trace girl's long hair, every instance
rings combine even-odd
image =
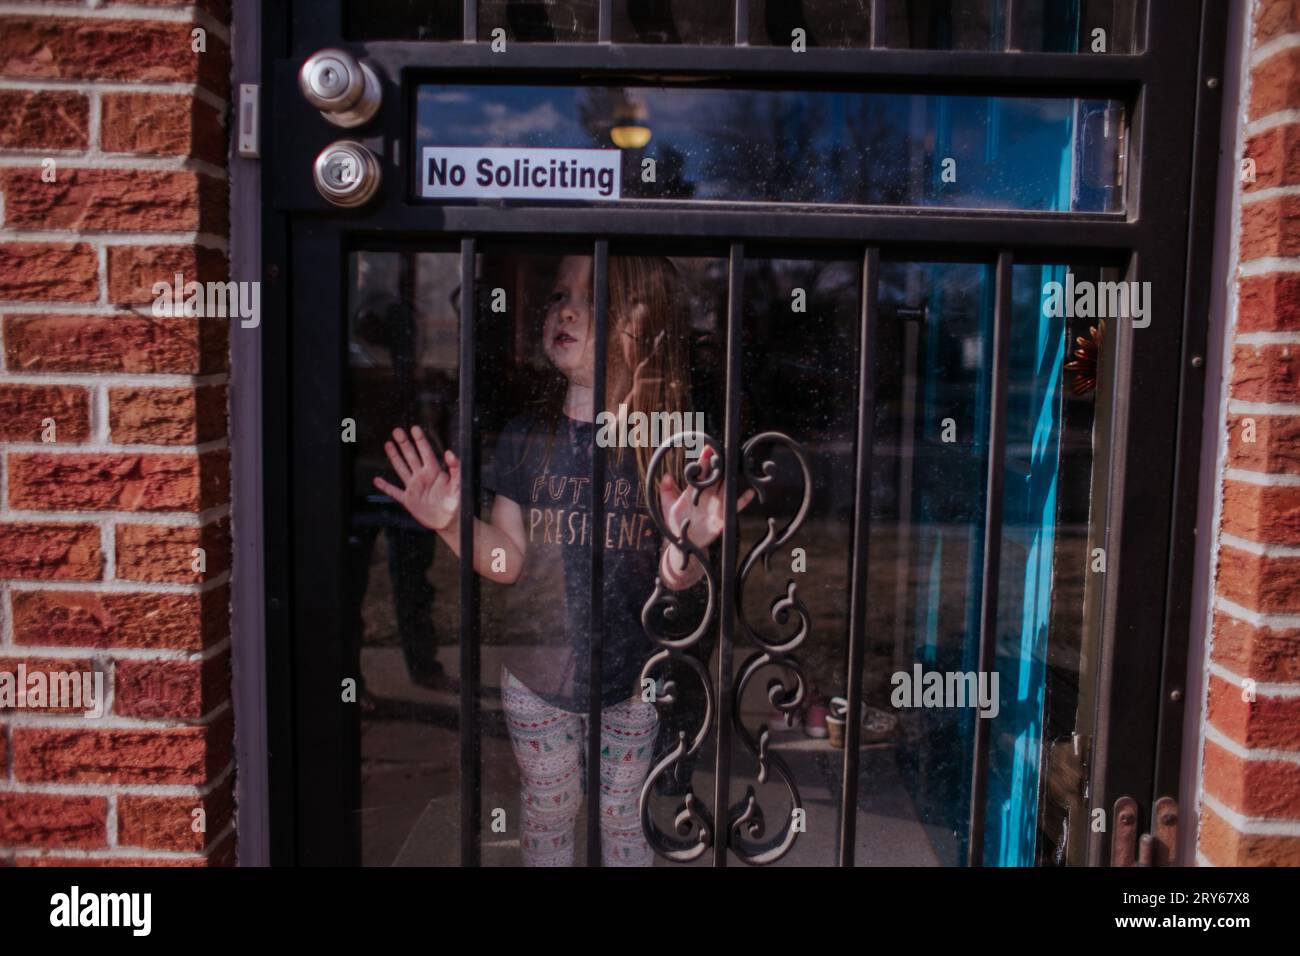
[[[670,259],[659,256],[618,256],[610,258],[610,352],[623,362],[624,329],[633,333],[629,391],[623,396],[607,394],[606,408],[616,413],[622,403],[631,412],[680,414],[684,429],[690,430],[691,393],[688,301],[680,275]],[[668,451],[665,472],[674,476],[679,488],[684,487],[685,449],[679,445]],[[647,495],[655,491],[648,486],[648,469],[656,448],[643,445],[634,448],[638,474]],[[645,306],[645,318],[641,330],[629,328],[631,311],[639,304]],[[619,462],[626,449],[615,450]],[[661,433],[661,441],[670,436]]]
[[[603,409],[616,414],[622,404],[630,413],[680,413],[684,428],[689,430],[691,406],[689,301],[680,274],[670,259],[660,256],[611,256],[609,260],[609,298],[606,370],[607,386],[603,406],[595,409],[597,416]],[[556,436],[562,423],[564,388],[556,386],[538,398],[536,411],[546,443],[542,467],[547,468]],[[638,446],[632,450],[644,495],[657,492],[649,487],[647,472],[656,447]],[[684,487],[685,449],[679,445],[668,452],[664,472],[673,475],[679,488]],[[641,328],[632,328],[631,317],[638,304],[645,307]],[[620,465],[628,449],[619,447],[609,450]],[[631,332],[630,368],[623,354]],[[525,444],[525,459],[532,441]]]

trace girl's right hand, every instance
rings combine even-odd
[[[458,516],[460,500],[460,467],[458,459],[450,450],[445,452],[446,469],[440,468],[436,456],[423,432],[417,425],[411,429],[412,442],[402,428],[395,428],[393,434],[396,444],[392,441],[385,442],[385,451],[394,470],[403,483],[404,488],[398,488],[379,477],[374,478],[375,487],[403,505],[418,522],[431,530],[440,531],[449,528]]]

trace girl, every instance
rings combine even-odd
[[[533,586],[549,572],[558,580],[545,599],[530,603],[527,614],[544,618],[552,608],[547,599],[559,589],[564,600],[554,628],[562,633],[558,660],[553,648],[530,643],[508,647],[501,677],[503,704],[522,784],[522,849],[525,865],[570,865],[581,792],[581,760],[590,681],[590,551],[593,534],[605,547],[604,570],[600,765],[602,857],[606,865],[650,865],[652,858],[639,823],[638,796],[652,758],[657,727],[656,708],[640,699],[639,674],[652,651],[639,617],[658,575],[668,589],[683,590],[699,580],[703,569],[658,534],[645,505],[647,467],[655,448],[607,449],[603,528],[592,528],[590,476],[595,412],[590,256],[563,257],[545,312],[540,348],[565,381],[562,399],[527,411],[507,424],[483,473],[484,486],[495,495],[487,520],[474,520],[473,566],[486,579],[512,586],[527,576]],[[610,258],[610,318],[603,408],[686,414],[689,410],[687,315],[675,269],[666,258]],[[396,500],[459,555],[460,461],[448,450],[441,467],[424,433],[416,426],[409,436],[399,427],[385,449],[403,488],[376,477],[375,486]],[[683,526],[694,544],[706,548],[723,530],[721,482],[698,494],[682,481],[685,452],[676,448],[657,490],[670,531],[680,536]],[[700,459],[705,477],[711,471],[712,450],[706,447]],[[743,508],[752,497],[752,490],[737,502]]]

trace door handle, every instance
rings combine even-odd
[[[335,125],[346,128],[362,125],[371,119],[379,109],[382,97],[381,85],[378,76],[373,69],[344,50],[327,47],[315,53],[304,62],[298,74],[299,86],[304,98],[321,112],[324,118]]]

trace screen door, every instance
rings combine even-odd
[[[1132,795],[1144,813],[1175,786],[1186,612],[1171,593],[1191,501],[1178,470],[1187,352],[1203,323],[1184,292],[1195,154],[1166,144],[1194,142],[1202,22],[1175,3],[743,3],[704,13],[675,2],[334,3],[271,15],[266,255],[269,292],[285,319],[266,326],[268,529],[275,843],[282,860],[373,865],[1065,865],[1101,861],[1108,845],[1094,813]]]

